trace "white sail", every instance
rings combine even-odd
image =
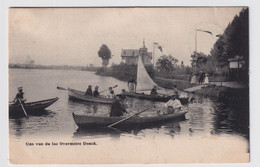
[[[152,89],[154,87],[152,86],[157,86],[157,89],[161,89],[161,87],[160,87],[151,79],[146,70],[144,66],[141,58],[139,54],[138,60],[137,75],[137,85],[136,90],[139,91],[147,91]]]

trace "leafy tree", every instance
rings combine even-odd
[[[175,68],[176,63],[178,63],[178,60],[170,55],[166,56],[167,55],[164,55],[162,56],[157,60],[156,65],[159,70],[162,70],[168,72],[173,71]]]
[[[235,16],[232,22],[228,25],[223,34],[219,36],[219,38],[214,45],[212,50],[211,51],[211,55],[215,57],[218,61],[219,64],[228,66],[228,59],[230,58],[234,58],[236,55],[243,56],[243,57],[245,61],[245,69],[248,70],[249,64],[249,29],[248,12],[248,8],[244,8],[240,13],[239,16]]]
[[[100,48],[98,52],[99,57],[102,59],[102,66],[106,68],[109,63],[109,59],[113,56],[111,56],[111,52],[109,48],[108,49],[107,45],[103,44]]]

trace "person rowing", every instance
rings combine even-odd
[[[94,91],[93,92],[93,96],[95,97],[99,96],[98,88],[100,87],[96,86]]]
[[[93,86],[89,85],[85,93],[85,95],[89,95],[92,96],[92,87]]]
[[[112,104],[110,113],[110,117],[119,117],[124,115],[124,113],[128,113],[120,102],[119,99],[120,98],[116,96]]]
[[[15,104],[19,104],[20,103],[18,99],[20,99],[20,100],[23,105],[26,100],[24,97],[23,87],[18,87],[18,93],[17,93],[15,98],[14,98],[13,102],[15,102]]]

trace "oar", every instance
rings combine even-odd
[[[110,89],[108,87],[108,89],[100,91],[99,93],[102,93]],[[116,85],[111,88],[115,88],[119,85]]]
[[[65,88],[57,86],[57,89],[62,90],[68,90]]]
[[[120,123],[124,121],[133,117],[134,116],[146,111],[152,108],[148,108],[132,115],[127,117],[112,124],[106,127],[111,127]]]
[[[20,98],[18,98],[18,100],[21,106],[24,113],[26,117],[27,119],[28,117],[28,116],[22,103],[21,102]]]

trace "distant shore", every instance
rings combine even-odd
[[[42,65],[36,64],[38,65],[32,64],[9,64],[9,68],[24,69],[41,69],[58,70],[70,70],[87,71],[96,71],[101,67],[97,67],[81,66],[77,66],[61,65]]]

